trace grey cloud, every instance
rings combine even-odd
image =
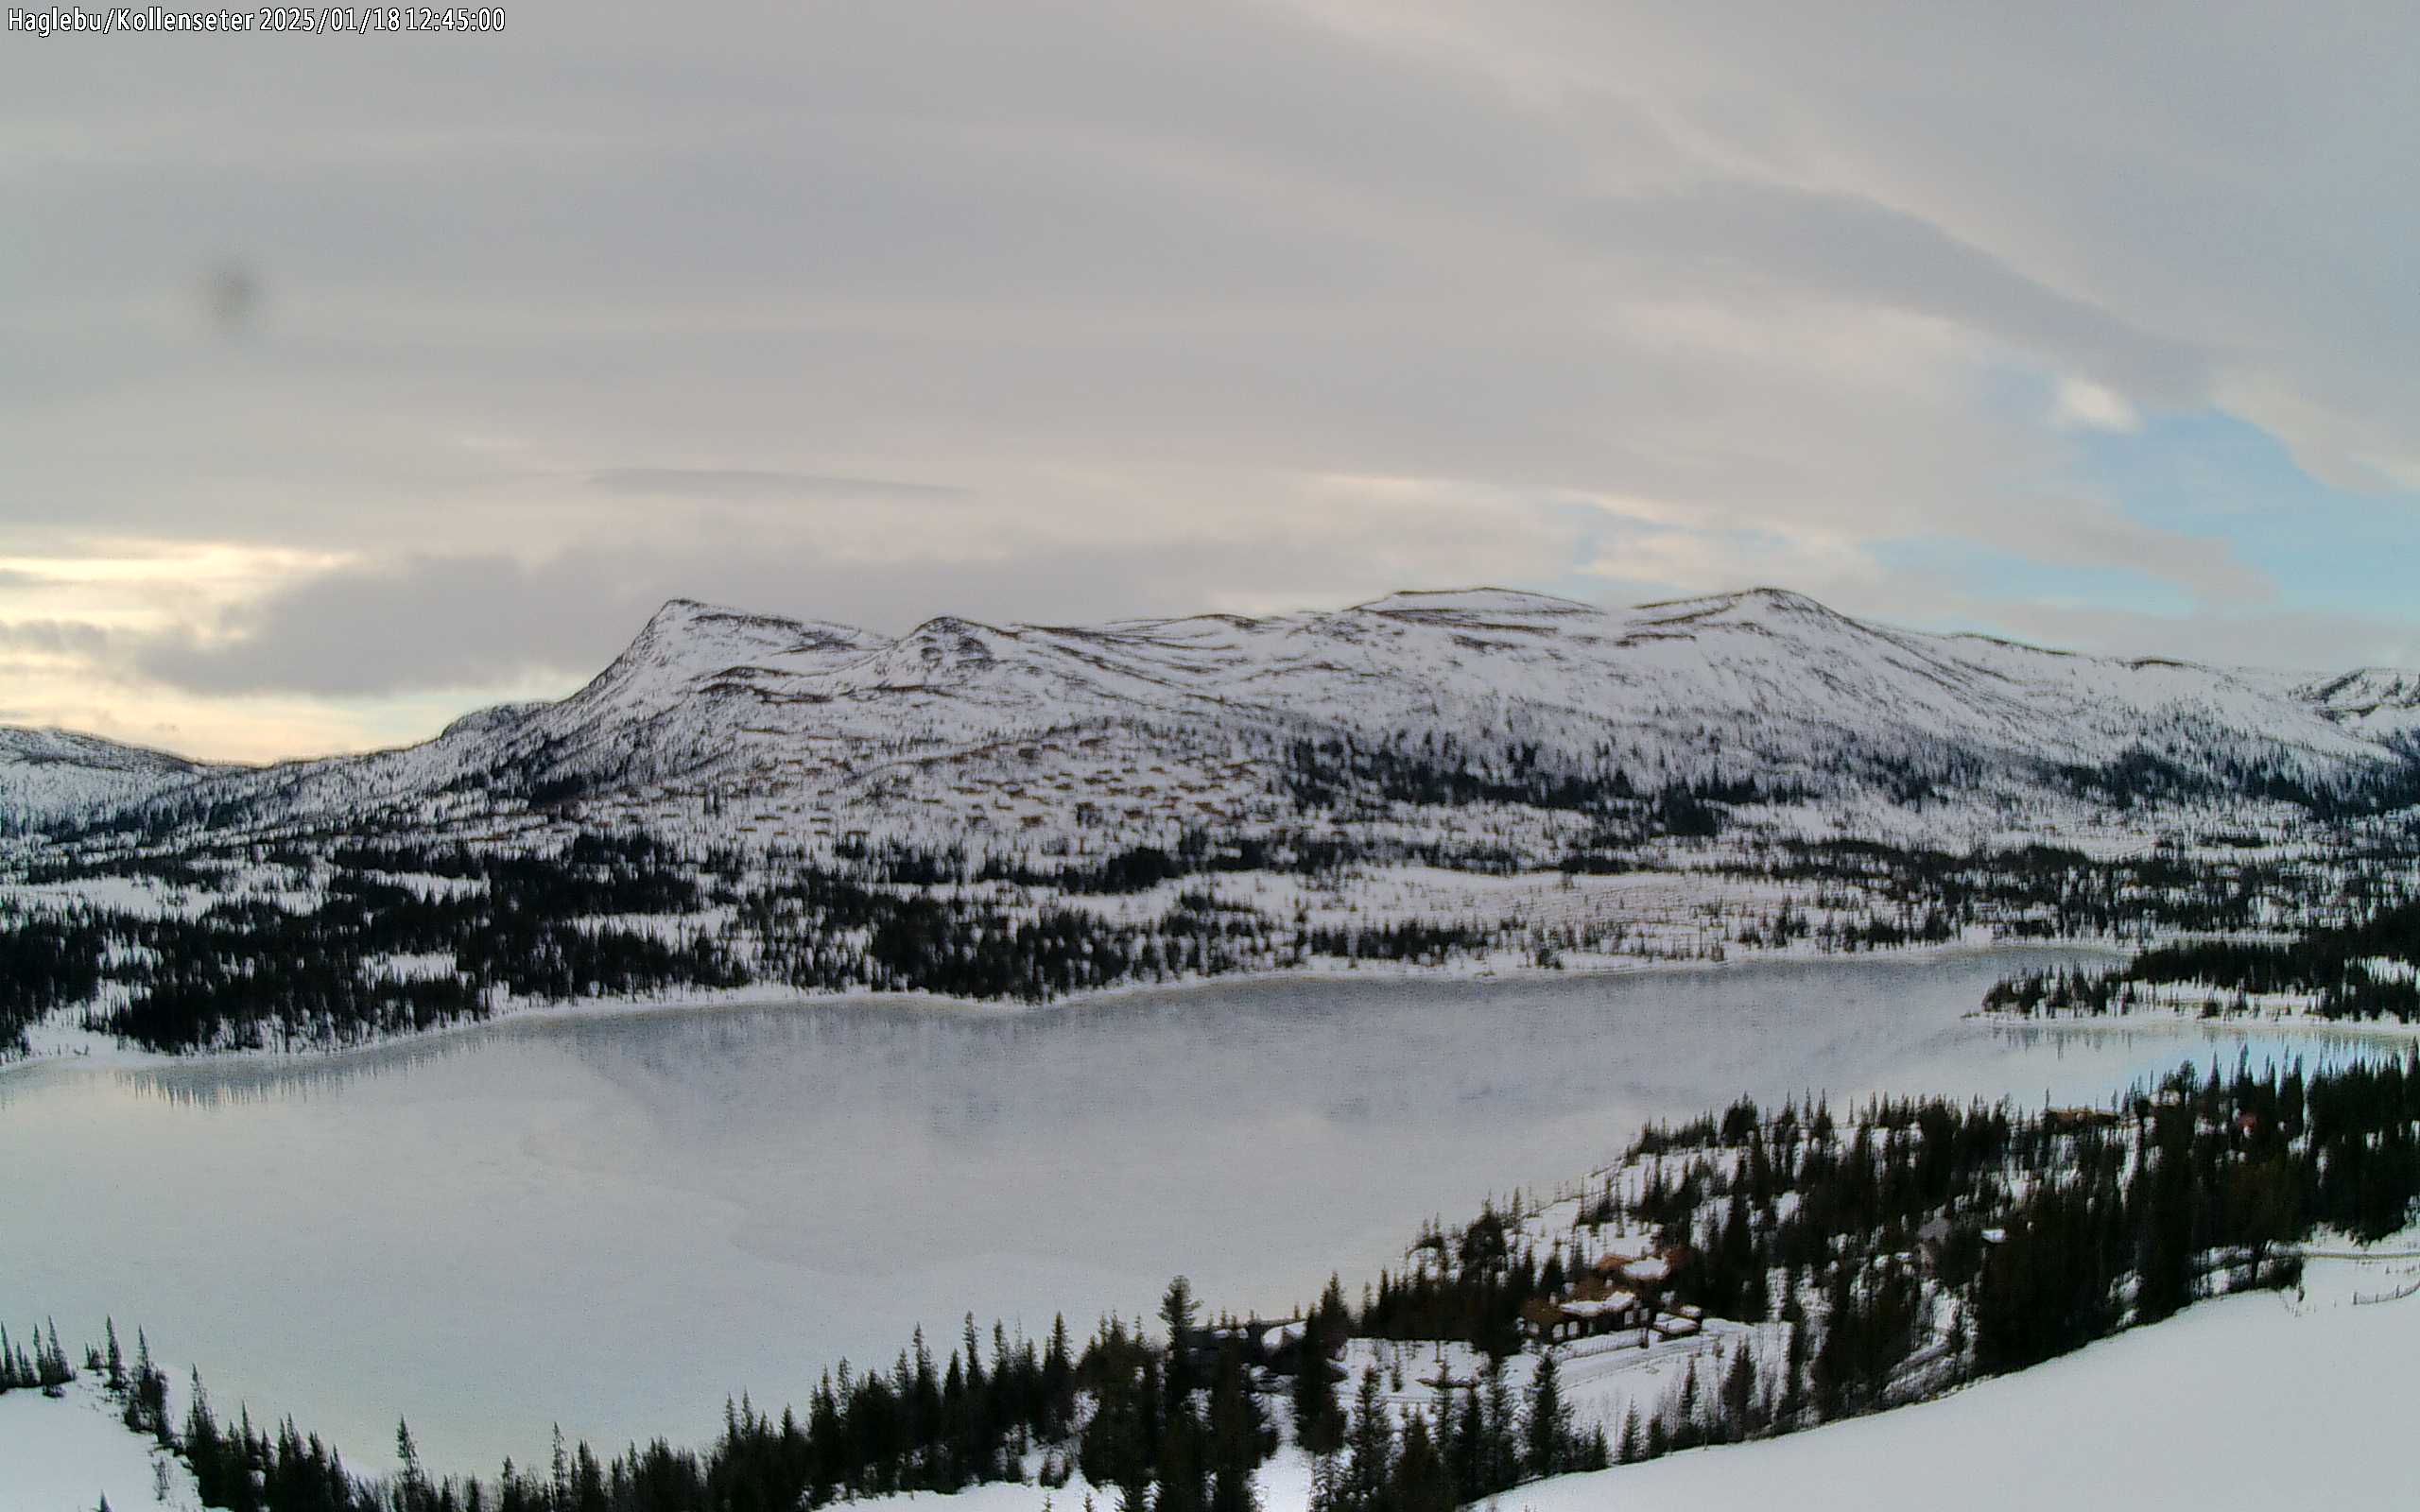
[[[602,668],[666,598],[683,596],[897,633],[942,613],[996,622],[1089,621],[1212,608],[1207,583],[1250,578],[1260,593],[1302,603],[1341,602],[1396,586],[1383,575],[1317,552],[1272,558],[1261,543],[1208,543],[1177,555],[1149,544],[1032,551],[944,567],[915,559],[877,562],[837,560],[792,547],[743,556],[588,550],[531,565],[492,556],[411,558],[320,575],[269,596],[203,636],[185,629],[112,645],[108,653],[135,675],[203,694],[285,693],[343,696],[471,690],[531,679],[575,679]]]
[[[912,482],[746,469],[619,468],[592,473],[589,484],[608,493],[682,497],[738,503],[775,501],[909,500],[962,497],[967,490]]]
[[[1588,244],[1619,258],[1655,263],[1675,280],[1725,293],[1748,284],[1888,305],[1972,326],[2054,361],[2076,364],[2150,402],[2188,402],[2207,386],[2208,360],[2189,346],[2138,330],[2110,313],[2048,286],[1927,220],[1862,197],[1735,180],[1667,188],[1596,201],[1574,215],[1575,230]]]
[[[52,655],[89,658],[104,655],[113,642],[112,632],[103,627],[86,622],[51,619],[0,623],[0,646]]]
[[[128,649],[128,665],[143,678],[199,692],[220,694],[273,692],[348,696],[496,686],[566,670],[580,650],[602,642],[624,621],[634,632],[641,596],[614,569],[630,565],[583,556],[565,558],[551,574],[540,574],[501,557],[425,558],[321,574],[270,593],[201,634],[191,628],[156,633]]]

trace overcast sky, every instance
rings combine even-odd
[[[1867,616],[2101,649],[2321,668],[2420,662],[2419,26],[2400,5],[1659,5],[1311,0],[1173,5],[900,0],[771,5],[510,0],[502,36],[0,36],[0,722],[59,724],[200,754],[257,759],[418,739],[473,704],[574,688],[676,593],[898,631],[943,611],[996,620],[1339,606],[1400,587],[1502,582],[1609,603],[1774,582]]]

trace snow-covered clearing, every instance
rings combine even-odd
[[[30,1388],[0,1394],[0,1512],[92,1512],[105,1496],[112,1512],[189,1512],[200,1504],[190,1474],[181,1462],[155,1448],[149,1436],[130,1431],[119,1418],[119,1407],[100,1391],[88,1373],[66,1387],[63,1399],[50,1399]]]

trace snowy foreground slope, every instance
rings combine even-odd
[[[2200,1303],[2173,1319],[2091,1345],[2077,1353],[1930,1401],[1772,1440],[1673,1454],[1645,1464],[1530,1483],[1489,1501],[1503,1512],[1664,1512],[1789,1508],[1795,1512],[2038,1512],[2042,1508],[2127,1508],[2134,1512],[2272,1512],[2291,1508],[2410,1506],[2420,1480],[2408,1440],[2411,1402],[2420,1399],[2420,1297],[2356,1307],[2355,1296],[2377,1296],[2420,1278],[2420,1263],[2312,1261],[2304,1295],[2249,1294]],[[1030,1512],[1115,1507],[1116,1495],[1078,1483],[1054,1491],[995,1484],[948,1497],[926,1494],[880,1499],[864,1504],[938,1512]],[[1261,1471],[1262,1512],[1307,1512],[1311,1477],[1305,1455],[1289,1446]],[[1584,1386],[1574,1397],[1583,1415],[1592,1407]]]
[[[254,768],[204,767],[54,732],[0,731],[0,808],[35,826],[133,806],[150,818],[218,827],[357,820],[372,815],[436,826],[565,804],[748,846],[780,844],[819,852],[867,836],[1010,851],[1103,829],[1140,836],[1280,822],[1302,803],[1302,784],[1278,781],[1314,742],[1389,752],[1388,773],[1467,771],[1483,796],[1515,804],[1576,781],[1654,793],[1685,784],[1740,783],[1832,804],[1880,792],[1896,810],[1929,799],[1935,823],[2026,795],[2086,796],[2103,767],[2246,791],[2258,784],[2345,784],[2403,768],[2420,718],[2420,683],[2376,670],[2306,679],[2152,660],[2103,660],[1974,637],[1912,633],[1841,616],[1801,595],[1763,589],[1614,611],[1501,589],[1397,594],[1338,611],[1129,621],[1093,627],[1005,626],[934,618],[901,638],[673,600],[590,685],[560,703],[497,707],[466,717],[428,743],[394,751]]]
[[[201,1506],[189,1470],[178,1459],[157,1449],[149,1435],[129,1430],[120,1419],[118,1405],[98,1389],[97,1379],[88,1374],[68,1386],[63,1399],[50,1399],[30,1388],[0,1394],[0,1512],[92,1512],[105,1497],[112,1512],[192,1512]]]
[[[1974,1512],[2028,1512],[2044,1507],[2117,1507],[2201,1511],[2411,1505],[2420,1489],[2410,1439],[2411,1403],[2420,1398],[2420,1297],[2357,1307],[2351,1298],[2411,1281],[2384,1265],[2312,1261],[2305,1298],[2256,1293],[2197,1304],[2174,1319],[2091,1345],[2075,1354],[1931,1401],[1775,1440],[1669,1456],[1645,1465],[1533,1484],[1504,1496],[1501,1505],[1543,1512],[1701,1512],[1706,1508],[1791,1507],[1799,1512],[1919,1512],[1951,1505]]]

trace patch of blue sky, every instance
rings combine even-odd
[[[2075,481],[2145,524],[2229,542],[2241,559],[2275,582],[2280,606],[2408,620],[2420,616],[2414,578],[2420,572],[2420,496],[2407,492],[2360,493],[2330,487],[2306,472],[2275,436],[2221,410],[2147,416],[2138,431],[2082,431],[2074,437]]]
[[[1877,564],[1903,577],[1956,585],[1986,602],[1994,599],[2056,606],[2118,608],[2152,615],[2184,615],[2195,608],[2191,595],[2175,583],[2135,566],[2120,564],[2082,564],[2036,560],[2000,549],[1950,537],[1900,538],[1873,543],[1867,551]],[[1962,617],[1950,628],[1970,627]]]

